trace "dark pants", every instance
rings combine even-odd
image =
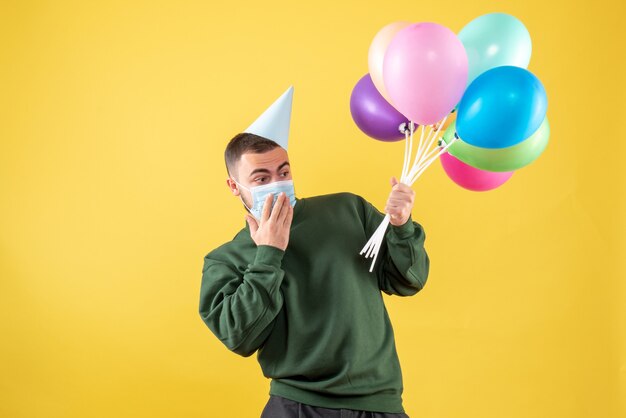
[[[332,409],[308,405],[274,395],[270,395],[270,398],[261,414],[261,418],[410,418],[404,413],[389,413],[362,411],[347,409]]]

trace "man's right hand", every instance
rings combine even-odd
[[[293,209],[285,193],[281,191],[272,209],[273,194],[269,194],[264,203],[260,224],[251,214],[246,214],[246,219],[250,228],[250,233],[251,237],[257,246],[262,245],[268,245],[273,246],[285,251],[287,247],[289,239],[290,228],[293,217]]]

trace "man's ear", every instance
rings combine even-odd
[[[239,189],[238,189],[236,184],[231,178],[227,178],[226,181],[226,183],[229,188],[231,192],[234,196],[239,196],[240,194]]]

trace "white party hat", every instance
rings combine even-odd
[[[244,132],[251,133],[270,139],[276,142],[286,150],[288,145],[288,141],[294,88],[291,86],[251,124]]]

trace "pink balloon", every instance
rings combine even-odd
[[[468,73],[468,60],[465,48],[454,32],[439,24],[426,22],[410,25],[398,31],[387,48],[383,63],[383,76],[385,87],[394,107],[409,119],[421,125],[431,125],[439,121],[450,112],[459,102],[467,85]]]
[[[439,157],[444,170],[450,179],[463,188],[473,191],[486,191],[494,189],[502,185],[513,175],[514,171],[506,172],[494,172],[478,169],[461,161],[447,152],[445,152]]]

